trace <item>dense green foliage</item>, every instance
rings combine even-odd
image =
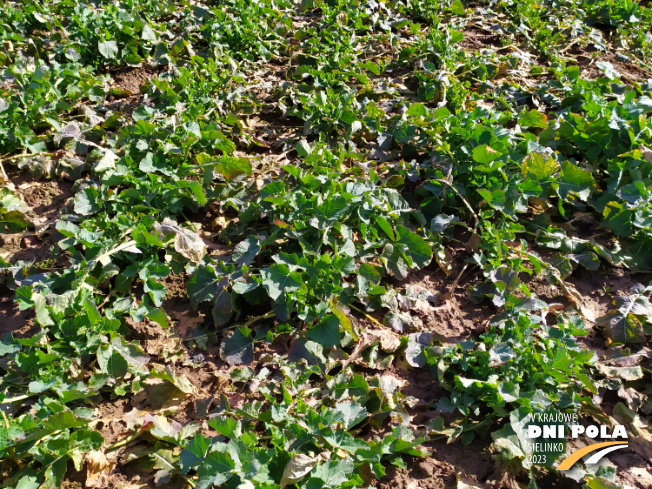
[[[109,450],[96,427],[98,402],[135,395],[154,376],[186,395],[194,390],[186,379],[151,359],[133,335],[132,324],[148,320],[170,328],[164,305],[168,278],[185,275],[191,306],[209,311],[210,318],[188,343],[198,350],[217,340],[222,360],[233,365],[251,364],[258,346],[288,333],[295,339],[290,352],[257,369],[235,369],[231,383],[258,385],[256,399],[234,409],[224,396],[206,417],[211,436],[196,422],[176,426],[163,413],[143,418],[128,439],[147,439],[149,448],[130,454],[153,468],[157,483],[181,478],[194,487],[269,488],[294,484],[311,489],[364,486],[383,476],[388,463],[403,465],[402,455],[427,455],[426,441],[442,436],[465,443],[490,435],[505,470],[536,488],[539,477],[554,469],[530,466],[519,425],[527,414],[553,409],[605,417],[593,395],[635,385],[649,370],[604,373],[595,354],[579,347],[575,337],[589,333],[580,314],[582,297],[566,281],[579,266],[601,274],[615,267],[646,272],[652,269],[652,84],[618,71],[623,61],[643,72],[652,55],[652,12],[631,0],[481,2],[481,8],[458,1],[411,0],[386,2],[232,0],[204,3],[162,0],[6,2],[0,7],[0,164],[15,165],[39,177],[75,180],[74,199],[62,209],[55,229],[63,236],[51,253],[66,265],[0,261],[3,281],[22,310],[34,309],[39,332],[23,339],[8,335],[0,345],[0,401],[5,424],[0,426],[3,487],[60,487],[70,460],[81,470],[87,453]],[[442,344],[434,330],[426,331],[410,305],[438,301],[430,292],[401,282],[427,266],[454,275],[471,268],[482,275],[472,294],[497,310],[484,335],[455,344]],[[651,290],[641,287],[617,302],[602,322],[608,344],[635,348],[652,334]],[[401,382],[382,370],[405,360],[410,367],[429,370],[447,392],[434,407],[443,415],[420,427],[411,424],[410,399],[400,394]],[[0,233],[17,233],[32,228],[20,197],[8,186],[0,191]],[[526,287],[526,277],[537,275],[557,285],[577,307],[575,313],[555,311]],[[111,84],[117,73],[146,66],[151,76],[138,95]],[[652,441],[644,422],[644,393],[637,402],[620,403],[640,437]],[[496,46],[470,51],[461,42],[473,34],[472,23],[501,37]],[[573,46],[595,58],[595,75],[588,80],[567,52]],[[368,333],[364,325],[379,320],[403,336],[390,344]],[[613,468],[572,475],[593,488],[596,477],[613,478]],[[200,217],[212,207],[224,223],[214,233]],[[263,141],[254,121],[274,120],[271,143]],[[390,427],[383,438],[365,436],[364,427]],[[458,248],[457,264],[451,263],[450,247]],[[210,253],[216,242],[230,253]]]

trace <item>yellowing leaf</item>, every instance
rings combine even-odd
[[[536,110],[533,109],[521,116],[518,120],[518,122],[521,126],[526,127],[542,128],[544,129],[548,127],[547,115],[543,114]]]
[[[352,323],[343,309],[335,302],[331,301],[331,308],[333,313],[338,319],[342,328],[346,331],[357,341],[359,338],[357,332],[356,332]]]
[[[544,180],[552,175],[559,170],[559,164],[550,154],[539,152],[532,152],[523,159],[522,166],[522,172],[524,176],[529,176],[535,180]]]

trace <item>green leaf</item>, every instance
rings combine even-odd
[[[243,241],[242,241],[235,246],[232,256],[233,261],[237,264],[242,265],[246,265],[252,262],[261,249],[258,240],[256,236],[250,235]]]
[[[115,337],[110,344],[104,343],[97,348],[97,357],[98,365],[103,372],[115,378],[120,378],[127,374],[129,366],[137,368],[143,368],[150,359],[136,343],[128,343],[123,337]]]
[[[392,241],[396,240],[395,234],[391,224],[389,222],[385,217],[378,215],[373,215],[374,219],[379,226]]]
[[[366,62],[361,64],[362,67],[371,72],[375,75],[380,75],[381,71],[380,67],[377,63],[373,62]]]
[[[228,323],[233,314],[233,299],[231,293],[227,290],[231,280],[228,277],[224,277],[217,285],[217,291],[215,295],[215,300],[212,315],[216,326],[222,326]]]
[[[375,266],[368,263],[362,263],[358,269],[358,273],[367,280],[375,284],[379,284],[382,278],[381,274]]]
[[[73,48],[68,48],[65,53],[66,58],[73,62],[77,62],[81,60],[81,56],[78,51]]]
[[[596,67],[602,70],[607,78],[611,80],[615,80],[619,79],[620,75],[615,69],[613,65],[609,62],[603,61],[596,62]]]
[[[324,487],[335,488],[340,487],[346,482],[350,480],[351,475],[354,471],[354,465],[352,461],[348,459],[344,459],[342,460],[333,460],[317,466],[311,473],[311,478],[306,484],[306,489],[313,489],[314,482],[321,481],[324,485]]]
[[[335,449],[341,449],[351,453],[355,453],[361,450],[368,449],[368,445],[364,441],[355,438],[348,432],[344,430],[328,430],[323,435],[324,439]]]
[[[411,104],[407,111],[407,115],[410,116],[414,116],[423,117],[427,116],[428,113],[426,107],[421,103],[414,103],[412,104]]]
[[[409,270],[409,266],[406,260],[399,250],[400,248],[388,243],[382,251],[381,258],[388,272],[393,273],[396,278],[400,280],[407,278]]]
[[[118,47],[116,41],[111,40],[109,41],[98,41],[98,49],[100,53],[103,56],[108,59],[115,59],[118,53]]]
[[[144,59],[140,56],[136,54],[132,53],[128,54],[124,57],[124,59],[125,63],[132,66],[136,66],[142,63]]]
[[[153,41],[155,42],[158,38],[156,33],[149,24],[145,24],[142,32],[141,39],[146,40]]]
[[[340,402],[335,405],[335,411],[342,413],[342,423],[347,430],[353,427],[368,417],[369,413],[363,405],[357,403],[347,402]]]
[[[32,222],[21,212],[17,210],[9,211],[8,212],[1,208],[0,209],[0,233],[18,233],[28,229],[32,229],[34,226]]]
[[[326,349],[336,346],[340,343],[341,337],[339,328],[340,322],[336,316],[329,314],[323,318],[320,322],[308,330],[307,335],[308,337],[321,344]]]
[[[304,157],[304,158],[310,155],[312,151],[312,149],[310,145],[306,140],[302,139],[296,143],[296,150],[299,157]]]
[[[41,393],[49,389],[55,385],[56,381],[53,380],[46,384],[45,382],[38,380],[40,381],[33,381],[29,383],[28,388],[29,393]]]
[[[84,216],[91,215],[97,212],[102,208],[98,201],[99,197],[99,191],[94,187],[90,186],[82,189],[83,190],[78,191],[74,198],[74,210],[76,213]]]
[[[586,201],[589,197],[595,185],[595,182],[591,172],[580,168],[569,161],[562,161],[561,166],[561,174],[558,183],[557,191],[560,198],[566,200],[571,193],[578,196],[582,201]]]
[[[413,367],[422,367],[426,365],[427,361],[424,353],[427,346],[429,346],[432,339],[432,334],[428,333],[413,333],[408,336],[408,341],[405,353],[406,359],[409,365]]]
[[[97,161],[93,167],[93,170],[98,173],[101,173],[107,170],[111,169],[115,169],[115,162],[120,159],[110,150],[106,150],[103,156]]]
[[[407,256],[411,259],[413,268],[420,269],[426,266],[432,261],[433,253],[431,246],[420,236],[401,225],[397,227],[398,234],[400,237],[398,242],[402,245],[406,256]]]
[[[37,481],[37,478],[34,476],[22,476],[15,488],[16,489],[38,489],[40,485]]]
[[[200,265],[188,282],[186,287],[192,307],[196,309],[199,303],[212,300],[218,290],[218,282],[223,278],[213,267],[209,266]]]
[[[506,363],[517,355],[515,351],[506,343],[502,343],[492,346],[489,352],[489,367],[497,367],[502,365]]]
[[[400,175],[393,175],[386,181],[385,186],[388,188],[400,188],[404,186],[405,182],[404,178]]]
[[[211,452],[206,458],[204,462],[198,469],[197,474],[199,478],[196,485],[196,489],[209,489],[214,486],[217,487],[223,486],[226,481],[234,474],[235,464],[228,453],[215,452]]]
[[[223,340],[220,352],[221,359],[232,365],[245,364],[249,364],[253,361],[254,355],[254,344],[251,332],[247,327],[243,327],[237,329],[230,337]]]
[[[90,298],[86,298],[83,302],[84,311],[86,312],[86,315],[92,325],[95,325],[101,321],[101,317],[96,305]]]
[[[451,4],[450,8],[452,13],[456,15],[463,16],[465,16],[467,12],[464,5],[461,0],[454,0]]]
[[[275,301],[281,296],[299,289],[303,282],[300,274],[296,272],[290,272],[289,267],[283,264],[275,264],[260,271],[263,285],[271,298]]]
[[[550,467],[558,457],[564,454],[565,450],[561,452],[549,450],[533,451],[534,445],[527,436],[528,426],[530,423],[530,409],[521,407],[517,410],[512,411],[509,416],[509,422],[500,430],[493,432],[494,444],[501,454],[501,458],[508,460],[515,458],[521,459],[521,463],[524,468],[528,469],[533,465],[530,457],[533,453],[540,454],[545,454],[544,461],[541,465]],[[554,442],[565,444],[565,439],[549,439],[550,442],[549,446],[553,448]]]
[[[503,154],[493,149],[489,146],[485,144],[477,146],[472,150],[473,160],[482,164],[488,164],[500,157]]]
[[[156,307],[160,307],[162,303],[165,298],[167,291],[165,285],[162,283],[158,282],[153,278],[148,278],[143,282],[144,290],[147,294],[148,293],[153,302]]]
[[[210,445],[210,440],[202,435],[198,435],[189,442],[186,448],[182,450],[179,459],[182,474],[187,474],[189,470],[203,462],[209,449]]]
[[[317,216],[319,217],[328,224],[332,224],[332,222],[344,216],[349,205],[347,199],[339,195],[335,195],[333,196],[327,196],[322,204],[317,207]]]
[[[228,416],[223,415],[219,415],[212,418],[208,421],[208,425],[222,435],[228,438],[237,438],[241,436],[242,432],[240,423],[236,420]]]
[[[98,349],[97,356],[98,364],[101,370],[114,378],[122,378],[128,373],[128,364],[121,354],[110,347]]]
[[[40,325],[45,327],[54,325],[54,323],[47,308],[45,298],[42,294],[38,293],[34,293],[32,296],[32,300],[36,311],[36,317],[37,321]]]
[[[249,159],[230,156],[210,156],[204,153],[197,155],[197,160],[200,165],[207,165],[213,169],[213,172],[221,175],[229,181],[240,174],[251,175],[252,169]]]
[[[25,213],[29,211],[29,208],[20,196],[15,195],[9,188],[5,187],[5,188],[0,189],[0,208],[3,208],[7,211],[12,211],[17,210]]]
[[[569,259],[575,262],[580,264],[589,270],[596,271],[600,268],[600,260],[598,256],[594,253],[590,252],[585,253],[571,254],[566,255]]]
[[[200,182],[194,181],[190,181],[192,182],[187,182],[188,187],[191,191],[197,202],[198,206],[203,206],[207,203],[206,195],[202,186]]]
[[[628,237],[633,234],[632,219],[634,213],[631,209],[626,208],[624,204],[613,201],[606,204],[603,213],[604,223],[615,235],[623,237]]]
[[[519,385],[512,382],[506,382],[498,384],[498,392],[504,401],[509,403],[518,401],[520,397],[520,389]]]
[[[152,152],[148,152],[143,158],[140,162],[138,167],[141,172],[148,173],[154,173],[163,170],[163,167],[159,164],[159,160]]]

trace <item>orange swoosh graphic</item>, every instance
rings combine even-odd
[[[574,464],[580,459],[587,454],[602,448],[615,445],[626,445],[628,442],[601,442],[603,443],[598,443],[587,446],[577,451],[570,455],[558,466],[557,470],[567,470],[571,469]]]

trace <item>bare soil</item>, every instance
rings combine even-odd
[[[425,269],[415,273],[406,279],[405,283],[416,284],[430,291],[438,298],[438,303],[419,314],[423,325],[419,330],[433,334],[435,338],[445,344],[451,344],[471,338],[477,338],[484,330],[489,321],[497,312],[495,307],[489,302],[478,303],[471,300],[470,291],[475,283],[479,282],[480,278],[473,270],[465,270],[460,276],[461,266],[454,267],[447,275],[438,265],[434,263]]]
[[[485,29],[474,26],[469,26],[464,32],[464,40],[458,44],[463,48],[472,50],[485,49],[489,46],[499,47],[501,44],[499,34],[493,34]]]
[[[433,456],[432,458],[420,459],[410,459],[406,460],[407,468],[399,468],[395,466],[389,466],[386,471],[386,476],[381,479],[378,484],[379,489],[457,489],[457,479],[455,467],[444,461],[439,460]]]
[[[596,66],[596,62],[609,62],[620,75],[624,75],[624,81],[631,81],[640,82],[652,78],[652,73],[650,70],[638,65],[633,62],[624,62],[619,60],[616,53],[612,52],[598,54],[590,51],[577,49],[574,54],[582,73],[582,77],[588,79],[592,80],[598,77],[604,77],[604,72]]]
[[[130,114],[140,106],[144,97],[144,89],[148,81],[160,74],[161,70],[157,70],[144,67],[121,69],[112,73],[116,93],[107,95],[107,101],[124,113]]]
[[[20,311],[18,305],[14,301],[14,292],[9,290],[4,286],[0,284],[0,341],[4,339],[8,334],[13,334],[14,337],[28,337],[35,333],[38,329],[35,323],[35,315],[33,310]]]
[[[146,68],[135,68],[118,71],[112,75],[115,82],[115,87],[122,91],[127,91],[132,93],[127,97],[138,96],[140,95],[141,86],[147,82],[153,77],[157,75],[159,71]]]
[[[29,208],[26,216],[34,223],[35,230],[16,234],[0,234],[0,255],[13,264],[18,261],[38,262],[51,257],[51,248],[62,236],[54,228],[55,223],[60,214],[62,208],[73,195],[73,183],[65,180],[57,180],[35,179],[27,173],[13,171],[9,173],[16,192],[20,195]]]

